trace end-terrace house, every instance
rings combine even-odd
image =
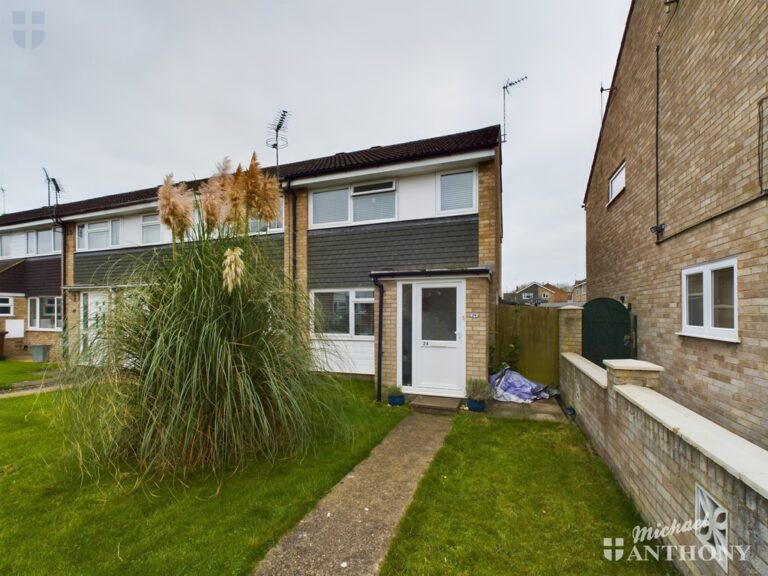
[[[253,223],[252,234],[267,234],[274,257],[282,264],[285,272],[307,290],[312,305],[325,321],[309,329],[322,331],[333,350],[318,350],[318,361],[324,370],[347,374],[375,375],[378,386],[398,385],[413,393],[464,396],[466,379],[486,377],[495,327],[495,305],[499,297],[500,251],[502,230],[499,126],[494,126],[473,131],[368,149],[282,165],[279,169],[283,191],[282,216],[270,224]],[[48,289],[59,304],[59,323],[52,329],[77,325],[84,331],[101,318],[113,292],[130,284],[129,258],[166,247],[172,236],[158,221],[156,187],[57,206],[56,222],[65,229],[53,258],[63,282]],[[33,215],[54,230],[48,208],[0,217],[0,241],[13,232],[12,226],[30,227]],[[37,293],[20,286],[11,293],[24,309]],[[24,255],[18,254],[1,262],[10,264]],[[7,275],[0,269],[0,282]]]
[[[624,298],[638,318],[639,358],[664,366],[662,393],[764,448],[768,448],[768,192],[766,154],[768,119],[768,19],[764,2],[709,2],[681,0],[666,7],[664,2],[632,2],[586,193],[588,297]]]

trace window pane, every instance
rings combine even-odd
[[[269,229],[276,230],[274,229],[279,229],[283,228],[284,208],[284,197],[281,195],[279,199],[278,206],[278,215],[277,219],[269,223]]]
[[[56,315],[56,298],[46,297],[38,299],[40,303],[39,318],[39,328],[44,329],[51,329],[55,328]]]
[[[442,175],[440,179],[440,211],[447,211],[465,209],[471,209],[473,206],[473,185],[474,175],[472,171],[455,174]]]
[[[687,317],[688,325],[693,326],[704,326],[703,317],[703,273],[697,273],[686,276],[687,306]]]
[[[56,308],[55,312],[56,316],[55,320],[56,322],[56,328],[60,328],[62,326],[63,312],[62,300],[59,296],[59,298],[55,298],[55,304]]]
[[[349,334],[349,316],[350,312],[349,301],[349,294],[345,292],[327,293],[316,293],[314,298],[315,316],[315,331],[332,334]]]
[[[36,232],[32,231],[26,233],[26,254],[37,254],[37,237]]]
[[[264,233],[267,229],[267,225],[263,221],[253,218],[249,218],[249,233],[253,234],[258,233]]]
[[[12,314],[12,301],[10,297],[0,297],[0,315],[5,315],[7,316]]]
[[[111,245],[116,246],[120,244],[120,220],[112,220],[110,224],[111,228]]]
[[[402,382],[403,386],[412,386],[412,347],[413,343],[412,332],[412,284],[402,284],[402,315],[401,319],[402,325],[402,343],[401,356]]]
[[[60,227],[56,227],[54,233],[54,251],[60,252],[62,250],[63,242],[63,237],[62,230]]]
[[[390,219],[395,217],[395,192],[389,192],[378,194],[370,194],[357,197],[353,197],[353,215],[356,222],[362,221],[386,219]]]
[[[31,328],[37,328],[37,298],[30,298],[28,301],[28,326]]]
[[[355,298],[358,299],[373,299],[374,297],[373,290],[357,290],[355,293]]]
[[[142,227],[142,244],[149,244],[160,243],[161,239],[161,231],[160,224],[144,224]]]
[[[625,168],[623,164],[615,174],[612,178],[609,185],[609,200],[613,199],[617,195],[625,188]]]
[[[422,340],[456,341],[456,320],[457,292],[455,287],[445,287],[441,288],[422,288]]]
[[[348,220],[348,203],[349,191],[346,189],[337,190],[313,193],[312,198],[313,224],[319,224],[337,222],[344,222]]]
[[[355,335],[373,336],[374,332],[374,326],[373,303],[355,303]]]
[[[53,246],[53,229],[48,229],[46,230],[42,230],[37,232],[37,254],[47,254],[52,252]]]
[[[734,305],[734,267],[724,268],[712,271],[713,303],[713,326],[719,328],[735,328]]]
[[[142,223],[144,224],[155,223],[159,222],[159,215],[157,214],[148,214],[142,216]]]
[[[372,184],[360,185],[354,186],[354,192],[359,193],[370,192],[378,190],[390,190],[394,188],[394,181],[386,181]]]
[[[88,249],[101,249],[109,247],[109,230],[97,231],[88,230]]]

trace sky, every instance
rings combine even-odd
[[[581,204],[601,122],[600,84],[609,86],[631,0],[388,0],[382,3],[363,0],[245,0],[165,2],[107,0],[70,2],[47,0],[1,0],[0,5],[0,186],[6,189],[5,212],[41,207],[48,201],[43,166],[64,185],[63,202],[155,186],[171,171],[177,179],[206,178],[224,155],[245,163],[254,149],[264,165],[273,165],[273,152],[266,146],[267,126],[280,108],[291,111],[287,148],[280,153],[282,163],[479,128],[502,122],[502,85],[506,79],[529,78],[511,90],[507,100],[507,141],[503,146],[503,286],[507,289],[528,281],[570,282],[585,275],[585,226]],[[26,31],[26,47],[17,45],[13,31]],[[42,31],[42,41],[33,49],[31,30]],[[32,23],[31,11],[43,12],[43,22]],[[25,12],[26,22],[13,21],[13,12]]]

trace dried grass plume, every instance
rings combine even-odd
[[[223,273],[223,286],[230,295],[235,288],[240,288],[244,271],[244,264],[242,257],[243,250],[238,247],[227,249],[224,254]]]
[[[167,174],[158,190],[158,209],[160,222],[171,230],[174,240],[181,240],[193,224],[193,203],[185,183],[174,185],[172,174]]]

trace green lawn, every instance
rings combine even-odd
[[[42,379],[45,371],[55,368],[52,364],[3,360],[0,363],[0,390],[12,388],[11,384],[29,380],[37,380]]]
[[[677,574],[670,564],[643,562],[608,562],[603,556],[603,537],[624,537],[627,543],[631,542],[631,528],[642,521],[604,464],[587,450],[583,435],[572,425],[518,420],[491,419],[483,416],[462,414],[456,418],[453,428],[418,488],[415,498],[400,525],[381,575],[534,575]]]
[[[302,459],[284,459],[273,464],[258,462],[224,478],[220,486],[214,477],[192,477],[187,488],[169,483],[151,490],[130,491],[109,481],[81,487],[78,476],[61,455],[62,438],[50,425],[53,394],[0,400],[0,574],[85,575],[247,574],[272,545],[304,515],[406,415],[405,410],[376,405],[371,399],[372,387],[368,381],[349,383],[344,402],[355,432],[352,439],[325,444],[317,453]]]

